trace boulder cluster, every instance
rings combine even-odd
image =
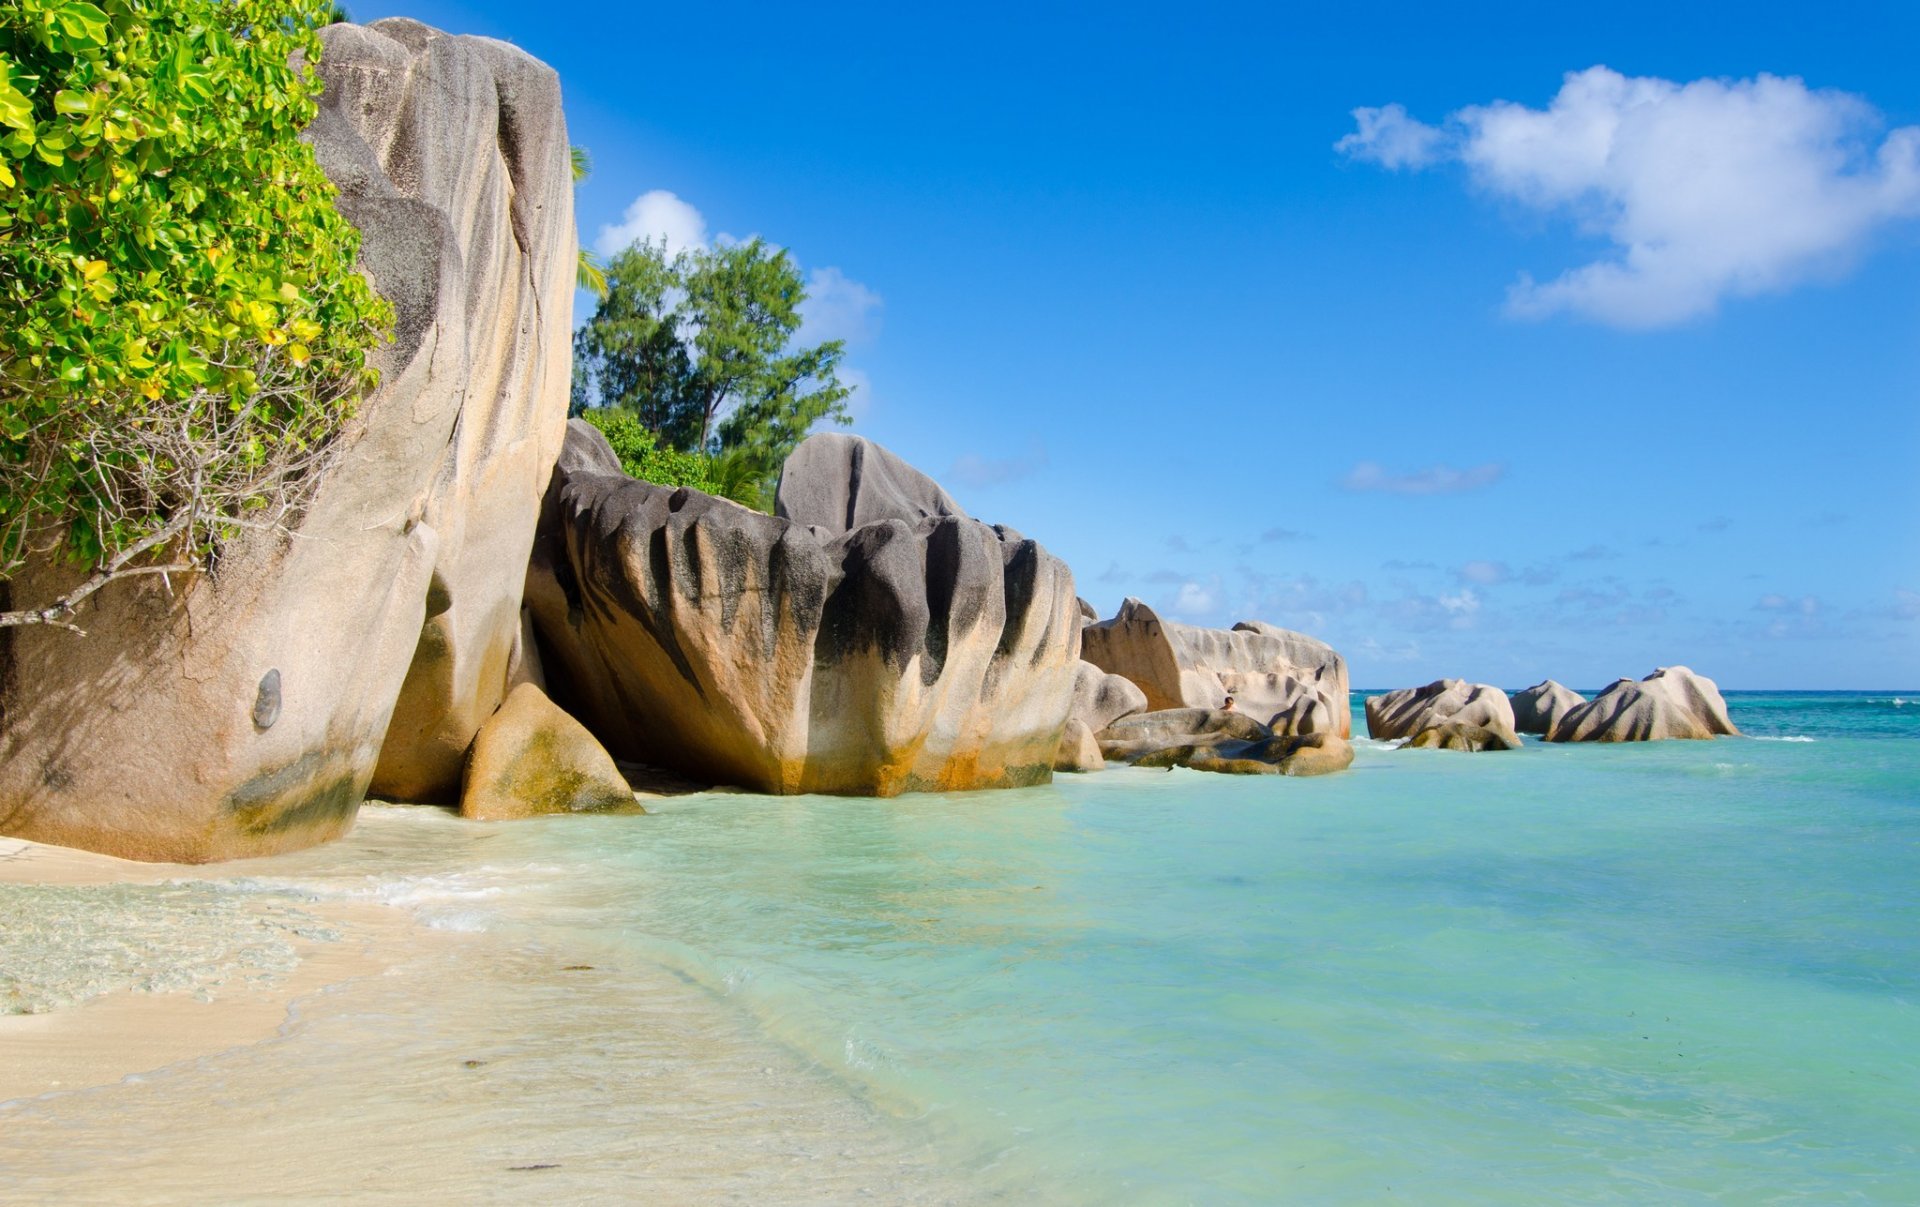
[[[599,431],[567,417],[576,245],[568,143],[555,73],[514,47],[393,19],[324,30],[324,99],[308,138],[363,239],[362,266],[397,311],[396,339],[376,356],[381,375],[291,531],[236,537],[210,574],[172,584],[157,576],[113,584],[90,601],[84,638],[48,628],[0,630],[0,832],[139,859],[194,862],[288,851],[343,834],[368,796],[456,805],[473,819],[643,811],[633,785],[672,776],[772,793],[891,794],[1026,786],[1111,765],[1302,777],[1344,770],[1354,759],[1347,662],[1321,640],[1250,619],[1223,631],[1167,621],[1135,598],[1101,621],[1061,560],[1018,531],[972,518],[936,482],[869,440],[834,434],[809,437],[784,464],[772,516],[715,497],[629,478]],[[1584,700],[1550,681],[1509,698],[1492,687],[1449,679],[1367,700],[1369,734],[1453,750],[1513,750],[1525,731],[1556,741],[1622,741],[1735,733],[1714,684],[1676,666]],[[11,607],[58,597],[73,570],[50,560],[12,577]]]
[[[1709,738],[1739,735],[1716,684],[1685,667],[1661,667],[1641,681],[1622,678],[1589,700],[1551,679],[1507,696],[1494,686],[1449,679],[1368,698],[1364,704],[1370,737],[1382,740],[1404,739],[1406,746],[1468,751],[1519,749],[1519,734],[1534,734],[1550,742],[1610,742]]]

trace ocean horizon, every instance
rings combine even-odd
[[[243,1197],[492,1198],[939,1202],[1920,1202],[1920,732],[1920,692],[1726,692],[1744,739],[1552,746],[1470,756],[1360,740],[1352,774],[1304,780],[1124,769],[1018,790],[885,800],[708,793],[664,799],[652,815],[477,824],[417,805],[369,807],[353,835],[328,847],[140,886],[6,886],[0,1009],[54,1011],[139,986],[217,997],[247,975],[283,975],[283,936],[302,930],[326,944],[325,913],[340,903],[396,910],[428,940],[390,971],[301,999],[274,1037],[97,1088],[0,1102],[0,1200],[165,1202]]]

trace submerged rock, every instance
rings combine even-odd
[[[1364,704],[1369,736],[1379,740],[1416,739],[1429,730],[1434,732],[1424,740],[1410,744],[1456,750],[1502,750],[1519,748],[1521,744],[1514,726],[1513,710],[1506,694],[1487,684],[1469,684],[1459,679],[1441,679],[1421,687],[1404,689],[1368,698]],[[1468,730],[1485,731],[1478,736]]]
[[[486,820],[509,820],[547,814],[595,812],[644,812],[611,756],[580,723],[554,705],[538,687],[528,682],[513,689],[496,713],[481,728],[472,745],[465,771],[460,810],[464,817]]]
[[[1353,751],[1350,741],[1328,731],[1302,735],[1275,734],[1270,728],[1237,711],[1194,708],[1156,711],[1125,718],[1098,735],[1103,757],[1143,767],[1182,767],[1219,773],[1313,775],[1343,770],[1352,763]]]
[[[1585,698],[1549,678],[1541,683],[1512,694],[1510,700],[1517,733],[1545,735],[1570,711],[1586,703]]]
[[[600,433],[575,420],[553,476],[529,574],[528,593],[550,684],[616,755],[759,791],[890,795],[910,791],[1022,786],[1050,780],[1073,695],[1079,631],[1071,574],[1058,559],[1012,530],[922,508],[925,492],[877,493],[871,468],[891,457],[872,445],[834,458],[796,455],[783,474],[782,491],[798,517],[810,514],[797,500],[827,498],[861,523],[851,529],[768,516],[692,490],[665,488],[626,477]],[[839,495],[806,479],[856,462],[866,468],[861,483]]]
[[[502,698],[518,627],[523,571],[540,497],[565,426],[576,250],[567,140],[556,74],[518,49],[490,39],[446,36],[410,20],[324,30],[323,99],[309,135],[346,216],[363,232],[362,264],[398,314],[394,342],[372,356],[383,382],[361,405],[291,536],[245,534],[222,550],[217,575],[118,582],[95,596],[77,617],[87,636],[46,628],[8,630],[0,640],[0,832],[140,859],[196,862],[293,850],[345,833],[376,774],[395,795],[454,797],[468,743]],[[73,570],[51,562],[29,567],[9,584],[15,608],[56,598]]]
[[[1682,666],[1660,668],[1641,681],[1621,678],[1590,701],[1568,712],[1546,735],[1550,742],[1582,741],[1607,742],[1677,739],[1706,739],[1722,735],[1737,736],[1739,732],[1731,721],[1716,683]]]
[[[1144,602],[1129,597],[1113,619],[1086,626],[1082,633],[1083,658],[1105,671],[1125,677],[1141,688],[1151,709],[1218,708],[1230,695],[1239,711],[1269,723],[1276,732],[1292,734],[1330,732],[1347,738],[1351,733],[1346,662],[1328,646],[1309,636],[1256,621],[1243,621],[1228,632],[1163,620]]]

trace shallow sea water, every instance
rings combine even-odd
[[[435,1188],[464,1201],[619,1198],[664,1202],[1915,1203],[1920,1192],[1920,702],[1881,694],[1731,694],[1734,717],[1753,739],[1527,749],[1472,756],[1362,743],[1352,773],[1313,781],[1123,770],[1019,792],[875,801],[710,794],[662,801],[654,815],[475,826],[434,810],[373,808],[346,842],[282,859],[225,867],[178,891],[208,919],[207,894],[270,904],[290,918],[329,899],[385,902],[419,917],[437,939],[387,975],[305,1000],[279,1039],[99,1090],[0,1104],[0,1199],[114,1202],[354,1195],[400,1203]],[[15,918],[77,908],[48,889],[15,891]],[[208,963],[206,926],[180,929],[188,966]]]

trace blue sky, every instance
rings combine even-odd
[[[516,42],[560,70],[573,140],[594,152],[595,174],[577,193],[585,243],[644,229],[689,239],[760,234],[791,249],[818,284],[812,332],[846,337],[862,391],[856,428],[936,475],[979,517],[1012,524],[1065,558],[1103,615],[1134,594],[1178,618],[1217,625],[1252,616],[1321,635],[1348,656],[1356,685],[1400,687],[1448,674],[1518,687],[1548,676],[1586,687],[1682,661],[1731,688],[1920,686],[1920,128],[1920,5],[1477,5],[1469,17],[1429,4],[974,7],[441,3],[351,4],[358,20],[397,15]]]

